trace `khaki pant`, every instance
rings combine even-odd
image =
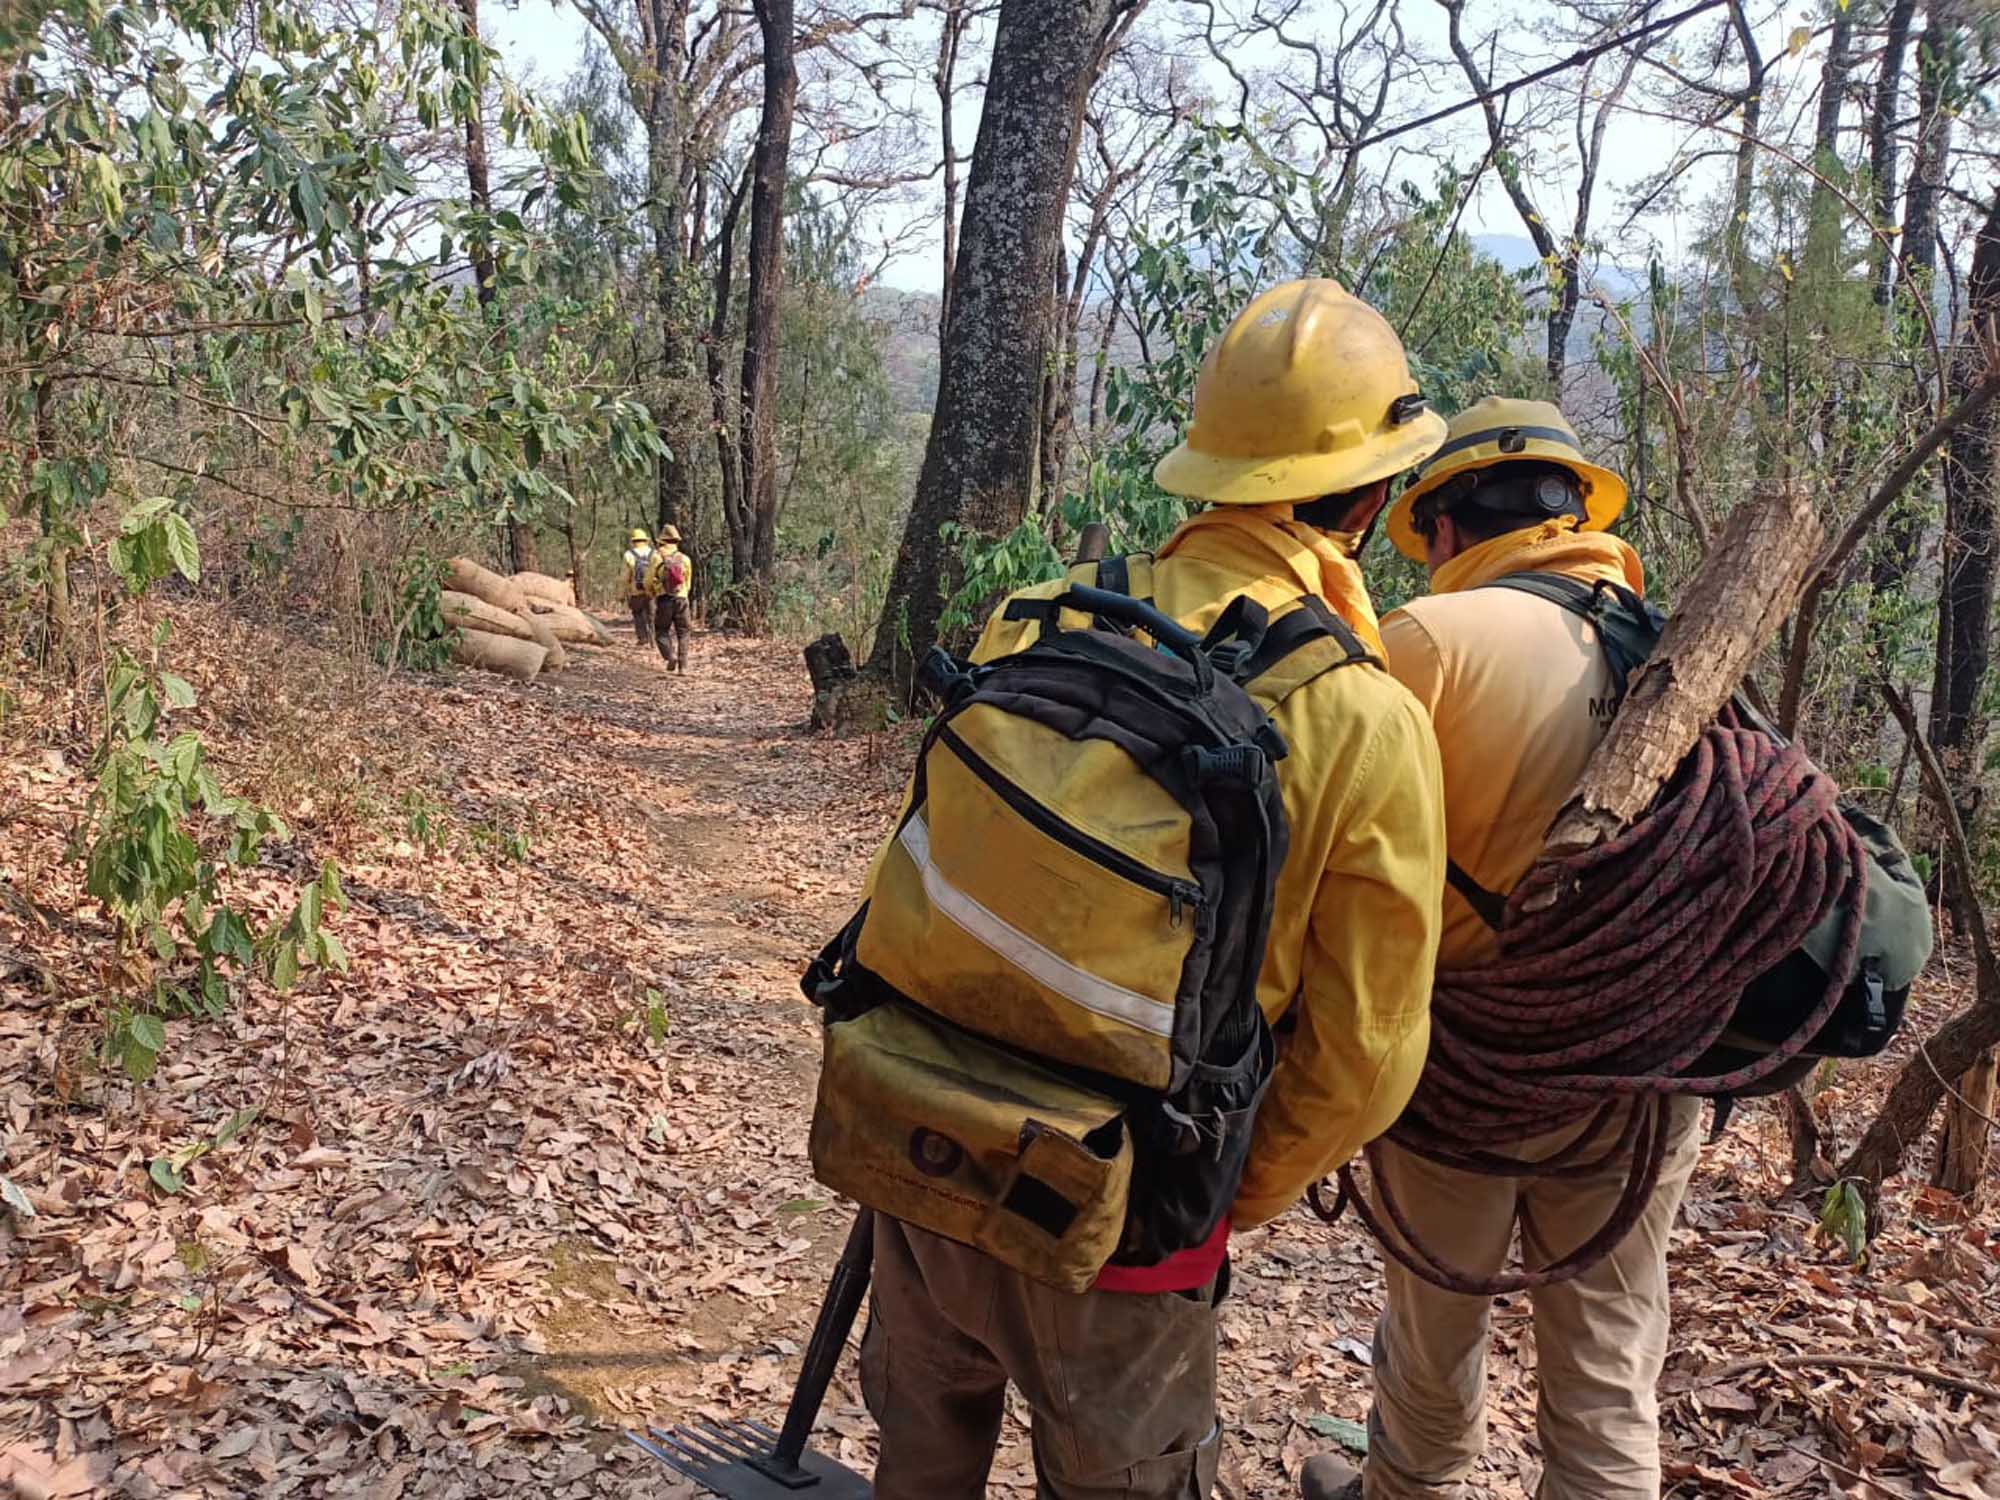
[[[628,601],[634,624],[636,642],[642,646],[654,640],[654,598],[644,595],[630,595]]]
[[[1531,1293],[1539,1391],[1537,1426],[1545,1465],[1539,1500],[1656,1500],[1660,1492],[1657,1384],[1666,1351],[1670,1317],[1665,1257],[1669,1232],[1699,1152],[1699,1100],[1682,1096],[1667,1102],[1668,1153],[1656,1191],[1636,1227],[1611,1255],[1575,1278]],[[1486,1441],[1485,1391],[1491,1300],[1444,1292],[1388,1261],[1386,1302],[1374,1340],[1374,1396],[1364,1485],[1368,1500],[1457,1497]],[[1384,1142],[1379,1170],[1421,1239],[1439,1258],[1474,1276],[1502,1270],[1519,1208],[1527,1265],[1546,1265],[1580,1244],[1606,1221],[1624,1184],[1629,1152],[1584,1177],[1503,1179],[1444,1168]],[[1546,1158],[1576,1133],[1568,1131],[1522,1144],[1522,1159]]]
[[[876,1214],[872,1308],[860,1355],[864,1396],[880,1430],[880,1458],[873,1485],[878,1500],[974,1500],[983,1495],[1001,1426],[1007,1384],[1011,1378],[1030,1406],[1034,1457],[1041,1500],[1205,1500],[1213,1484],[1220,1447],[1215,1388],[1215,1286],[1190,1294],[1063,1293],[1034,1282],[977,1251]]]
[[[674,671],[685,670],[690,623],[690,602],[687,597],[662,596],[656,601],[655,612],[657,643],[661,656]]]

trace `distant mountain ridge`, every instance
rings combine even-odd
[[[936,293],[896,289],[877,283],[861,292],[863,309],[884,327],[884,367],[899,411],[929,416],[935,403],[940,371],[938,329],[941,300]],[[1476,234],[1470,238],[1477,249],[1514,273],[1540,266],[1540,257],[1526,235]],[[1586,266],[1587,286],[1594,283],[1621,301],[1642,295],[1646,283],[1645,272],[1603,263],[1595,267]],[[1568,349],[1572,359],[1588,359],[1602,320],[1593,308],[1585,306],[1572,332]],[[1137,349],[1122,338],[1114,341],[1114,358],[1135,360]],[[1644,310],[1640,308],[1635,326],[1644,331]],[[1087,370],[1078,372],[1080,381],[1087,383]],[[1533,340],[1539,347],[1540,333]]]

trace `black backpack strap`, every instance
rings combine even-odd
[[[1073,565],[1067,572],[1068,585],[1099,589],[1107,593],[1126,596],[1144,603],[1151,603],[1151,555],[1145,552],[1127,555],[1119,555]],[[1130,633],[1129,625],[1100,614],[1088,617],[1089,627],[1117,633]],[[1042,621],[1044,632],[1060,627],[1058,621],[1059,612],[1049,612]]]
[[[1109,592],[1130,594],[1130,565],[1127,557],[1120,555],[1102,559],[1098,562],[1095,582],[1096,586]]]
[[[1537,597],[1560,607],[1592,624],[1602,648],[1622,678],[1637,662],[1626,664],[1620,661],[1625,652],[1615,649],[1603,617],[1603,594],[1610,593],[1640,621],[1653,618],[1642,600],[1628,589],[1606,582],[1594,584],[1560,574],[1525,572],[1506,575],[1483,584],[1479,588],[1503,588]],[[1506,897],[1479,884],[1456,861],[1447,860],[1446,881],[1490,930],[1499,931],[1504,918]]]
[[[1503,588],[1536,596],[1554,603],[1585,619],[1595,620],[1597,591],[1591,584],[1564,575],[1536,572],[1525,572],[1505,575],[1482,584],[1480,588]]]
[[[1558,574],[1525,572],[1493,579],[1479,588],[1505,588],[1549,601],[1590,623],[1621,687],[1648,658],[1664,627],[1666,617],[1630,588],[1604,579],[1592,583]]]
[[[1239,594],[1229,602],[1202,640],[1202,647],[1221,671],[1240,683],[1247,680],[1246,669],[1266,637],[1270,623],[1268,612],[1262,604],[1247,594]]]
[[[1381,668],[1382,664],[1353,630],[1325,601],[1314,595],[1300,595],[1295,608],[1270,623],[1237,678],[1245,683],[1267,674],[1287,658],[1314,640],[1330,637],[1340,646],[1344,656],[1333,665],[1342,666],[1366,662]]]
[[[1504,897],[1480,885],[1457,862],[1447,859],[1446,878],[1448,883],[1463,899],[1488,928],[1497,931],[1501,928],[1506,902]]]

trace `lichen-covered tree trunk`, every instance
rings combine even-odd
[[[970,173],[943,344],[939,392],[918,485],[869,660],[869,671],[907,693],[915,663],[936,639],[944,598],[960,576],[954,552],[940,533],[949,522],[995,537],[1018,523],[1031,505],[1037,479],[1043,384],[1057,309],[1051,288],[1084,104],[1107,28],[1124,0],[1003,0]]]
[[[742,375],[741,443],[743,495],[752,520],[753,617],[760,620],[775,574],[775,537],[779,499],[776,482],[775,421],[778,330],[783,273],[782,216],[787,185],[797,79],[793,53],[793,0],[753,0],[763,40],[763,101],[753,157],[754,179],[751,201],[746,328]]]

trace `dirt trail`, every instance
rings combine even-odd
[[[79,1068],[88,1039],[55,1000],[91,992],[101,943],[87,917],[30,931],[33,907],[0,900],[0,947],[47,963],[55,998],[28,971],[0,970],[0,1165],[39,1211],[0,1234],[0,1470],[69,1476],[54,1494],[615,1497],[689,1494],[617,1437],[638,1421],[779,1413],[849,1213],[812,1181],[804,1143],[819,1055],[815,1017],[796,992],[799,968],[851,907],[868,855],[894,816],[908,736],[837,742],[802,732],[807,683],[791,646],[698,636],[692,675],[674,679],[628,642],[528,690],[491,678],[393,679],[356,712],[296,648],[218,618],[179,633],[218,757],[276,789],[294,839],[273,851],[250,894],[273,911],[323,855],[338,857],[355,899],[337,926],[355,961],[348,976],[312,975],[285,1003],[254,987],[220,1023],[176,1024],[161,1080],[141,1092]],[[1990,1372],[1996,1346],[1950,1330],[2000,1324],[1991,1235],[1928,1207],[1876,1250],[1877,1276],[1812,1243],[1810,1209],[1776,1202],[1784,1131],[1768,1106],[1751,1106],[1705,1160],[1675,1245],[1677,1333],[1668,1386],[1757,1348],[1901,1354],[1936,1368]],[[1299,1212],[1234,1243],[1235,1291],[1221,1315],[1225,1490],[1232,1500],[1287,1494],[1299,1459],[1329,1442],[1307,1419],[1364,1416],[1379,1261],[1356,1227],[1329,1232]],[[1828,1493],[1843,1465],[1912,1463],[1897,1434],[1924,1430],[1928,1468],[1992,1434],[1976,1405],[1946,1418],[1922,1381],[1762,1373],[1668,1404],[1668,1456],[1678,1493]],[[60,849],[87,782],[37,746],[0,744],[0,769],[23,793],[0,811],[0,879],[55,911],[88,911]],[[1519,1301],[1498,1308],[1487,1493],[1525,1497],[1537,1480],[1530,1319]],[[864,1468],[873,1441],[846,1365],[815,1441]],[[207,1140],[246,1107],[256,1125],[190,1167],[185,1192],[165,1197],[146,1182],[152,1157]],[[1015,1424],[995,1465],[995,1494],[1032,1494],[1031,1457]],[[1873,1074],[1837,1079],[1827,1103],[1860,1116]]]
[[[638,810],[656,859],[634,879],[635,899],[656,939],[657,982],[670,1020],[670,1086],[683,1145],[673,1156],[689,1197],[717,1213],[712,1224],[684,1220],[682,1252],[662,1282],[631,1288],[630,1260],[579,1242],[559,1246],[547,1283],[557,1302],[541,1324],[549,1352],[528,1364],[539,1378],[601,1415],[727,1414],[732,1393],[781,1399],[772,1352],[803,1342],[847,1217],[809,1178],[801,1128],[817,1072],[818,1031],[795,986],[804,964],[851,910],[864,857],[895,788],[886,768],[866,765],[875,746],[846,747],[795,732],[804,701],[787,647],[704,636],[693,674],[668,678],[649,653],[624,649],[566,685],[570,713],[630,732],[632,741],[611,754],[658,790],[654,802]],[[654,1315],[631,1319],[633,1290],[660,1299],[672,1337]]]

